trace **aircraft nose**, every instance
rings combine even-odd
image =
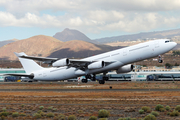
[[[178,44],[176,42],[172,42],[174,48],[176,45]]]

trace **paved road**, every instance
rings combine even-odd
[[[84,92],[95,91],[99,92],[108,91],[180,91],[180,89],[0,89],[0,91],[39,91],[37,92],[46,91],[54,91],[57,92],[55,91],[60,92],[62,91],[63,92],[76,92],[74,91],[80,92]]]

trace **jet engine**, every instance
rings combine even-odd
[[[88,65],[88,69],[96,69],[103,68],[105,65],[104,61],[97,61],[99,62],[90,63],[92,64]]]
[[[69,59],[65,58],[60,60],[59,60],[53,63],[52,66],[55,67],[60,67],[65,66],[70,64],[70,63]]]
[[[121,67],[117,70],[116,71],[117,74],[130,72],[131,71],[133,70],[133,65],[129,64]]]

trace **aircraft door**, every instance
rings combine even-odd
[[[123,52],[123,56],[127,56],[127,49],[124,49]]]
[[[154,41],[155,48],[158,48],[159,46],[159,41],[154,40],[156,41]]]
[[[45,73],[43,73],[43,77],[47,77],[47,74]]]
[[[154,54],[155,46],[155,44],[151,44],[150,47],[150,51],[152,56]]]

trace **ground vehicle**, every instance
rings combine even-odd
[[[19,76],[8,76],[4,78],[4,82],[20,82],[18,81],[22,78]]]

